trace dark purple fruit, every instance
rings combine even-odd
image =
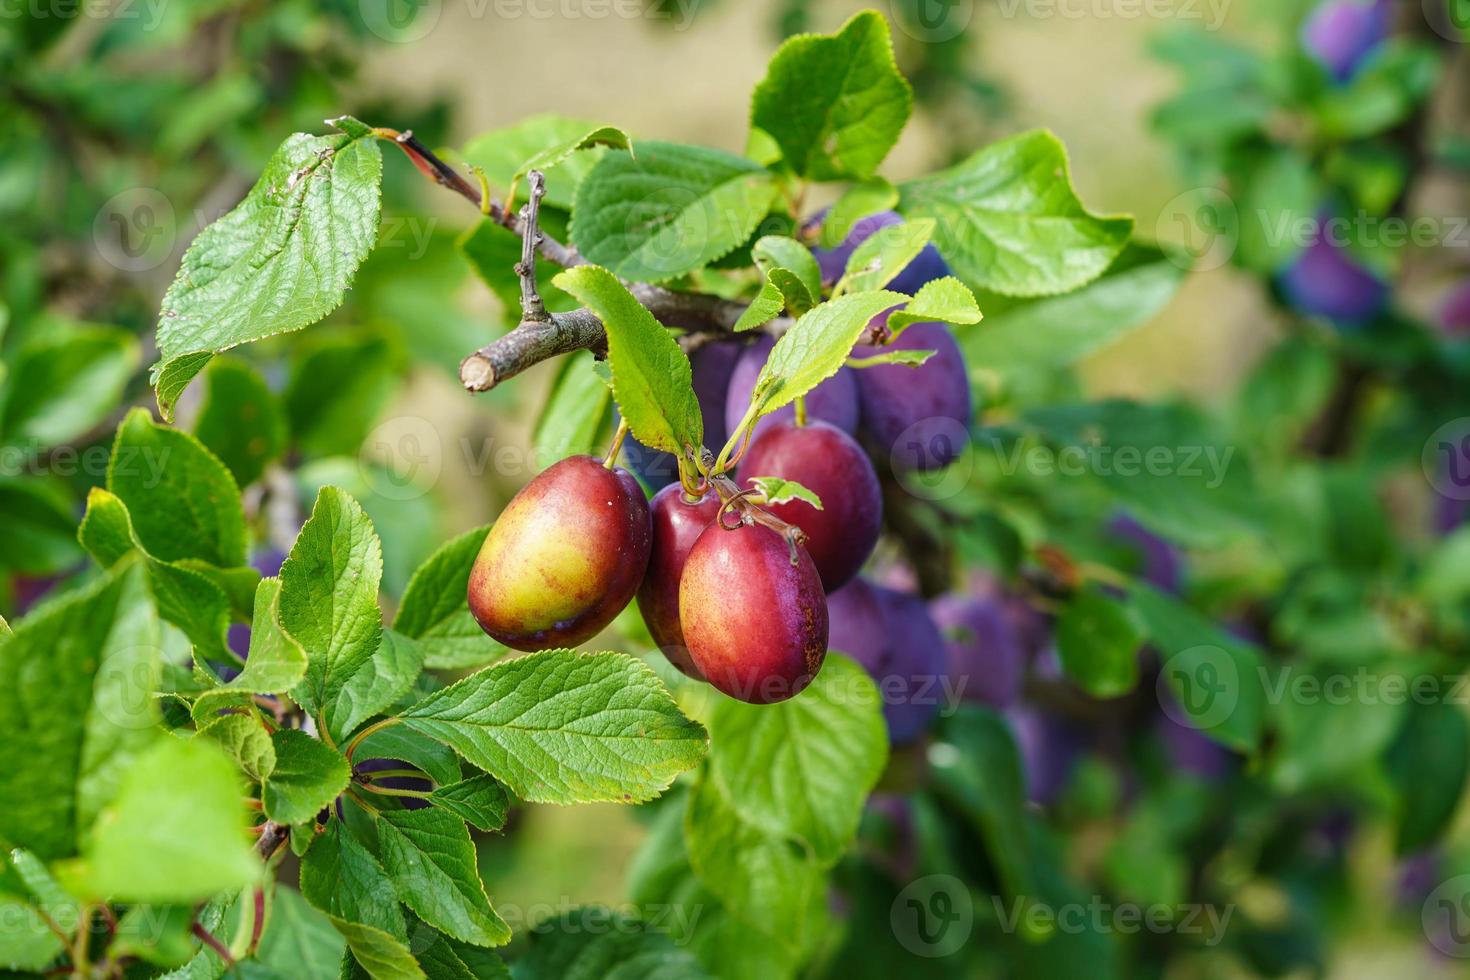
[[[926,471],[944,468],[962,453],[973,411],[967,366],[962,354],[948,327],[939,323],[917,323],[908,327],[886,347],[857,347],[854,357],[872,356],[887,350],[936,350],[936,354],[919,367],[888,365],[856,370],[861,413],[861,427],[881,452],[887,452],[896,469]],[[879,316],[886,322],[887,313]]]
[[[847,433],[856,432],[859,419],[858,392],[853,370],[842,368],[832,377],[823,382],[805,396],[807,419],[827,422]],[[733,432],[747,412],[754,386],[775,342],[768,336],[747,347],[737,363],[730,379],[725,412],[726,432]],[[794,420],[794,405],[786,405],[762,418],[755,430],[756,438],[777,422]],[[707,438],[706,444],[714,448],[717,444]]]
[[[720,499],[713,491],[697,501],[689,501],[680,484],[664,487],[651,501],[652,543],[646,574],[637,594],[638,607],[653,639],[672,664],[691,677],[703,679],[687,650],[680,619],[679,602],[680,582],[687,559],[697,539],[716,518],[720,509]]]
[[[1177,594],[1180,590],[1183,578],[1184,561],[1177,547],[1144,526],[1127,514],[1119,514],[1108,526],[1112,536],[1125,542],[1136,557],[1135,571],[1138,577],[1163,591]]]
[[[880,587],[873,587],[883,618],[887,648],[881,665],[874,678],[883,697],[884,713],[892,743],[903,744],[912,741],[926,729],[944,703],[945,651],[944,642],[923,601],[917,596]]]
[[[859,246],[876,232],[903,222],[902,216],[892,211],[883,211],[868,216],[855,223],[842,243],[833,249],[814,249],[824,283],[832,285],[843,275],[850,257]],[[910,295],[932,280],[951,275],[951,270],[935,246],[931,242],[885,288]],[[824,212],[816,218],[818,226],[825,217]]]
[[[1392,27],[1394,13],[1392,0],[1329,0],[1319,5],[1302,26],[1301,37],[1303,46],[1328,72],[1336,81],[1344,82],[1352,78],[1388,37]]]
[[[999,709],[1010,707],[1020,696],[1026,657],[1013,614],[999,596],[945,595],[930,603],[930,612],[945,641],[951,687],[962,699],[977,701]]]
[[[1387,308],[1390,295],[1389,284],[1375,272],[1359,261],[1320,222],[1312,241],[1295,260],[1278,275],[1278,283],[1283,297],[1292,308],[1305,315],[1325,318],[1341,328],[1361,327],[1375,318]]]
[[[649,559],[651,532],[647,501],[633,476],[622,469],[609,469],[593,456],[572,456],[544,470],[514,497],[490,531],[472,568],[468,590],[469,607],[482,628],[498,641],[516,650],[529,651],[577,645],[597,634],[629,603],[642,580]]]
[[[816,568],[804,549],[797,548],[795,564],[786,538],[762,525],[739,525],[732,530],[713,524],[702,533],[688,556],[680,586],[680,620],[690,657],[706,679],[726,695],[752,704],[771,704],[791,698],[805,688],[819,671],[827,649],[829,612]]]
[[[880,601],[873,585],[860,576],[840,588],[828,594],[829,626],[828,650],[838,652],[853,658],[872,676],[877,677],[888,649],[888,640]]]
[[[841,587],[856,575],[877,544],[882,522],[882,494],[874,468],[857,441],[835,426],[819,421],[800,427],[791,422],[778,422],[756,439],[738,468],[740,486],[750,487],[752,477],[779,477],[798,482],[819,496],[822,510],[799,499],[766,508],[783,520],[799,527],[807,536],[806,546],[828,592]]]

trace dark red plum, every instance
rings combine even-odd
[[[962,353],[948,327],[939,323],[921,323],[908,326],[895,341],[884,347],[859,346],[854,352],[855,357],[873,356],[887,350],[936,350],[936,354],[920,367],[888,365],[855,370],[861,410],[861,428],[881,451],[889,453],[896,468],[926,471],[944,468],[962,452],[972,418],[973,408],[968,372]],[[886,322],[887,313],[878,318]]]
[[[842,243],[833,249],[813,249],[822,273],[824,283],[831,286],[841,277],[853,252],[865,241],[881,229],[898,225],[904,221],[902,216],[892,211],[881,211],[863,218],[855,223]],[[934,245],[930,242],[885,288],[910,295],[929,282],[952,274],[950,268]],[[828,213],[824,210],[812,222],[818,226]]]
[[[1301,32],[1302,45],[1314,59],[1318,61],[1335,81],[1345,82],[1353,78],[1391,33],[1394,12],[1391,0],[1328,0],[1319,5],[1304,23]]]
[[[697,397],[703,419],[705,444],[717,451],[729,437],[725,420],[727,395],[732,374],[743,349],[739,342],[718,341],[701,345],[690,355],[693,389]],[[656,491],[678,480],[677,460],[670,454],[648,448],[630,434],[624,442],[623,461],[650,487]]]
[[[602,630],[632,600],[647,567],[652,540],[647,499],[633,476],[624,470],[606,468],[601,460],[588,456],[572,456],[552,465],[527,484],[506,507],[486,538],[472,569],[468,589],[469,607],[484,631],[507,647],[527,651],[578,645]]]
[[[853,370],[842,368],[837,374],[823,382],[804,397],[808,421],[824,421],[849,434],[856,432],[859,419],[858,392]],[[725,412],[726,434],[732,433],[746,414],[754,386],[775,342],[773,338],[766,336],[746,349],[735,366],[730,379]],[[754,430],[757,437],[778,422],[795,420],[794,405],[786,405],[761,419]],[[718,444],[706,438],[706,445],[717,450]]]
[[[880,667],[874,678],[883,697],[884,713],[892,743],[901,745],[913,741],[926,729],[944,703],[945,649],[943,639],[924,602],[917,596],[881,587],[873,587],[882,614],[887,648]]]
[[[769,704],[789,699],[805,688],[821,668],[828,642],[828,608],[817,570],[803,548],[796,548],[795,560],[785,536],[759,524],[738,525],[732,530],[715,523],[700,535],[689,555],[680,584],[680,617],[689,655],[705,678],[726,695],[752,704]]]
[[[962,699],[976,701],[1000,709],[1010,707],[1020,696],[1026,658],[1013,613],[997,596],[947,595],[930,602],[930,612],[945,641],[951,687]]]
[[[720,509],[719,496],[711,491],[698,501],[690,501],[680,484],[664,487],[651,501],[652,543],[647,570],[637,595],[639,609],[654,641],[672,664],[686,674],[697,679],[704,679],[688,653],[680,620],[679,603],[680,582],[687,559],[697,539],[716,518]]]
[[[783,520],[801,528],[808,536],[806,546],[828,592],[841,587],[856,575],[877,544],[882,522],[881,488],[870,460],[854,438],[823,421],[801,426],[780,421],[756,439],[738,468],[740,486],[751,486],[751,478],[773,476],[796,481],[815,493],[822,502],[822,510],[798,499],[766,508]]]
[[[1109,531],[1111,536],[1124,542],[1137,559],[1134,568],[1137,577],[1165,592],[1179,594],[1182,585],[1184,564],[1181,554],[1174,545],[1152,531],[1127,514],[1119,514],[1110,522]]]
[[[1355,258],[1342,243],[1320,221],[1311,241],[1300,255],[1278,275],[1277,280],[1282,296],[1291,308],[1305,315],[1322,317],[1345,329],[1361,327],[1375,318],[1387,308],[1390,295],[1389,285],[1378,274]]]

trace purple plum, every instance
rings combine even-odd
[[[887,350],[934,350],[938,352],[921,366],[886,365],[855,370],[861,411],[861,428],[882,451],[888,452],[895,466],[908,470],[929,471],[945,467],[962,453],[973,411],[968,372],[963,356],[947,325],[939,323],[917,323],[906,328],[891,344],[881,347],[859,346],[854,352],[855,358],[875,355]],[[886,323],[887,313],[878,317]]]
[[[879,230],[903,223],[904,218],[894,211],[882,211],[863,218],[855,223],[842,243],[831,249],[813,249],[822,273],[823,282],[830,286],[841,277],[852,254],[861,244]],[[951,270],[932,242],[890,282],[886,288],[910,295],[932,280],[951,275]],[[812,220],[818,227],[828,213],[824,210]]]
[[[808,420],[826,422],[851,435],[857,430],[859,414],[857,383],[852,370],[843,367],[837,374],[823,382],[804,397]],[[730,377],[725,412],[725,433],[733,433],[748,410],[752,391],[775,343],[774,337],[765,336],[744,351],[737,362]],[[795,420],[794,405],[787,405],[761,418],[755,429],[756,438],[778,422]],[[717,445],[707,439],[705,443],[715,450]]]
[[[999,709],[1010,707],[1020,696],[1026,660],[1012,612],[998,596],[973,596],[950,594],[930,602],[930,612],[945,641],[952,687],[964,699],[977,701]]]
[[[1336,82],[1343,83],[1352,79],[1388,37],[1392,29],[1394,10],[1392,0],[1328,0],[1319,4],[1301,27],[1301,44]]]
[[[1155,731],[1174,770],[1192,775],[1207,781],[1218,781],[1228,774],[1234,762],[1230,752],[1194,727],[1178,722],[1169,713],[1161,713],[1155,718]]]
[[[1470,338],[1470,279],[1456,286],[1449,294],[1442,303],[1439,316],[1439,326],[1444,335],[1455,340]]]
[[[883,619],[887,646],[880,669],[874,676],[882,696],[891,742],[901,745],[914,740],[924,731],[942,706],[944,693],[942,682],[946,667],[944,642],[922,599],[917,596],[880,587],[873,587]]]
[[[858,578],[828,595],[829,625],[828,650],[846,654],[858,662],[870,675],[877,676],[888,646],[882,609],[875,587],[863,578]]]
[[[1119,513],[1109,525],[1110,536],[1125,541],[1137,557],[1136,573],[1139,578],[1167,593],[1178,594],[1182,585],[1184,563],[1178,549],[1172,544],[1150,530],[1129,515]]]
[[[1276,277],[1283,296],[1290,307],[1302,314],[1326,318],[1341,328],[1349,329],[1364,326],[1388,307],[1391,287],[1378,274],[1355,258],[1341,241],[1327,234],[1326,222],[1320,220],[1311,241],[1302,253]]]
[[[1080,732],[1061,720],[1048,716],[1033,706],[1021,705],[1008,710],[1006,714],[1016,741],[1027,785],[1027,798],[1042,805],[1050,804],[1065,787],[1081,755],[1085,742]]]

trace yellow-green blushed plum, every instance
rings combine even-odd
[[[680,584],[679,606],[684,638],[694,664],[712,685],[730,697],[754,704],[771,704],[794,697],[815,677],[825,657],[828,637],[828,610],[820,577],[805,548],[792,549],[784,535],[759,524],[739,524],[730,529],[717,520],[701,534],[687,558]]]
[[[573,456],[555,463],[526,485],[507,506],[487,537],[473,566],[468,587],[469,607],[485,633],[514,650],[529,651],[578,645],[601,631],[632,600],[648,565],[651,537],[650,514],[643,492],[628,471],[608,468],[592,456]]]

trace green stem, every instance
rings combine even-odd
[[[743,454],[741,448],[746,441],[758,417],[757,402],[753,399],[745,414],[737,425],[722,449],[710,475],[721,475],[727,472]]]
[[[805,397],[799,397],[794,401],[795,423],[798,427],[805,427],[808,422]]]
[[[630,430],[626,418],[621,418],[612,443],[604,461],[604,466],[611,471],[615,466],[618,455]]]
[[[376,794],[385,796],[404,797],[422,799],[427,799],[431,793],[423,791],[376,786],[371,784],[358,784],[357,788]]]
[[[350,761],[361,742],[374,733],[399,723],[400,719],[396,716],[390,716],[365,728],[349,741],[344,750],[345,757]]]
[[[375,771],[363,774],[370,781],[385,778],[412,778],[430,781],[429,777],[422,771],[411,769],[401,769],[399,770],[389,770]]]

